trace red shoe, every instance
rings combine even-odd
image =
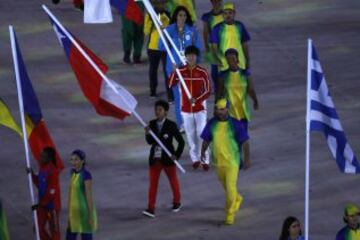
[[[210,167],[209,164],[202,164],[202,167],[204,171],[208,171]]]
[[[200,161],[195,161],[197,162],[194,162],[192,166],[194,168],[192,169],[196,169],[199,168],[200,164]]]

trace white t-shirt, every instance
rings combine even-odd
[[[110,0],[84,0],[84,23],[109,23],[113,21],[112,15],[111,11]]]

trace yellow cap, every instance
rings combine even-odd
[[[351,204],[347,204],[345,207],[344,212],[345,216],[354,215],[356,215],[360,213],[360,211],[358,207],[359,206],[354,205],[356,204],[349,203]]]
[[[223,10],[235,10],[235,7],[233,2],[228,2],[223,5]]]
[[[226,99],[224,98],[220,99],[216,102],[216,108],[221,109],[227,108],[227,103],[228,103]]]

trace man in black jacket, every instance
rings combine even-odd
[[[179,159],[184,149],[185,142],[177,127],[176,123],[168,119],[167,118],[167,113],[169,109],[169,104],[163,100],[158,100],[155,104],[155,111],[156,119],[150,121],[149,126],[145,128],[146,138],[147,143],[151,145],[149,160],[150,167],[149,172],[149,178],[150,182],[148,200],[148,208],[142,212],[145,216],[155,218],[155,208],[157,191],[159,178],[162,170],[164,170],[169,180],[173,194],[173,203],[172,212],[177,212],[181,209],[180,194],[180,188],[176,172],[176,167],[173,161]],[[149,132],[150,128],[171,153],[171,157],[168,156],[165,151],[161,148],[150,134]],[[173,140],[174,138],[178,143],[176,150],[173,145]]]

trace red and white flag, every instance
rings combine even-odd
[[[50,18],[54,30],[63,48],[71,66],[77,78],[79,84],[86,98],[92,103],[98,114],[106,116],[111,116],[117,118],[122,119],[130,115],[136,109],[137,102],[133,95],[127,91],[124,87],[112,80],[106,79],[110,81],[111,85],[103,79],[108,69],[107,65],[88,48],[80,41],[75,38],[72,34],[64,28],[62,28],[54,21]],[[70,35],[83,51],[83,53],[79,50],[71,40],[69,37]],[[90,59],[90,61],[85,56],[86,54]],[[100,74],[100,70],[103,74]]]

